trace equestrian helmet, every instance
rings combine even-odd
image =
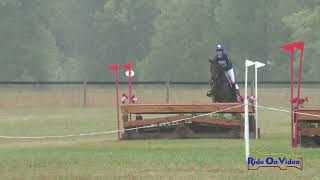
[[[218,43],[216,47],[216,51],[224,51],[224,47],[222,43]]]

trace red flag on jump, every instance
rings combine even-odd
[[[132,69],[132,64],[128,63],[126,64],[124,64],[122,65],[123,69],[128,70]]]
[[[113,71],[118,69],[118,64],[112,64],[108,66],[108,70]]]
[[[279,47],[281,50],[289,51],[293,49],[294,48],[296,48],[302,50],[304,49],[304,42],[302,41],[297,41],[295,42],[291,42],[283,45]]]

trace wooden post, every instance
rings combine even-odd
[[[87,81],[84,81],[83,84],[83,90],[82,103],[82,107],[86,107],[87,103]]]
[[[166,83],[166,103],[169,104],[170,102],[170,81],[169,79]]]

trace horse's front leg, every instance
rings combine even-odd
[[[210,100],[213,102],[215,102],[215,98],[214,97],[213,92],[214,91],[210,90],[207,92],[207,96],[212,99]]]
[[[217,102],[215,101],[215,97],[212,95],[211,97],[212,103],[213,103]]]
[[[212,103],[215,103],[216,101],[214,96],[214,92],[215,86],[213,78],[211,78],[209,82],[210,88],[211,86],[210,95]]]

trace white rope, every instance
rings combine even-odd
[[[5,135],[0,136],[0,138],[5,139],[40,139],[59,138],[67,138],[74,137],[91,136],[95,135],[108,134],[121,132],[134,130],[150,128],[155,127],[160,123],[156,123],[158,124],[153,124],[151,125],[138,127],[126,129],[124,130],[117,130],[107,131],[101,132],[76,134],[65,135],[61,135],[43,136],[3,136]],[[159,124],[169,124],[184,121],[192,119],[199,117],[205,116],[222,112],[236,108],[243,106],[243,104],[241,104],[236,106],[235,106],[224,109],[217,111],[213,112],[190,117],[177,120],[169,122],[161,123]]]
[[[290,110],[286,110],[269,107],[263,106],[256,106],[259,108],[266,109],[270,110],[283,112],[290,113],[291,113]],[[294,114],[307,115],[307,116],[320,117],[320,115],[307,113],[300,112],[296,112],[295,110]],[[248,105],[251,106],[255,106],[253,105]]]
[[[90,133],[84,134],[86,133],[78,134],[62,135],[45,136],[0,136],[0,138],[5,139],[39,139],[56,138],[61,138],[74,137],[89,136],[105,134],[116,133],[119,131],[117,130],[113,130],[115,131],[108,131],[102,132]]]

